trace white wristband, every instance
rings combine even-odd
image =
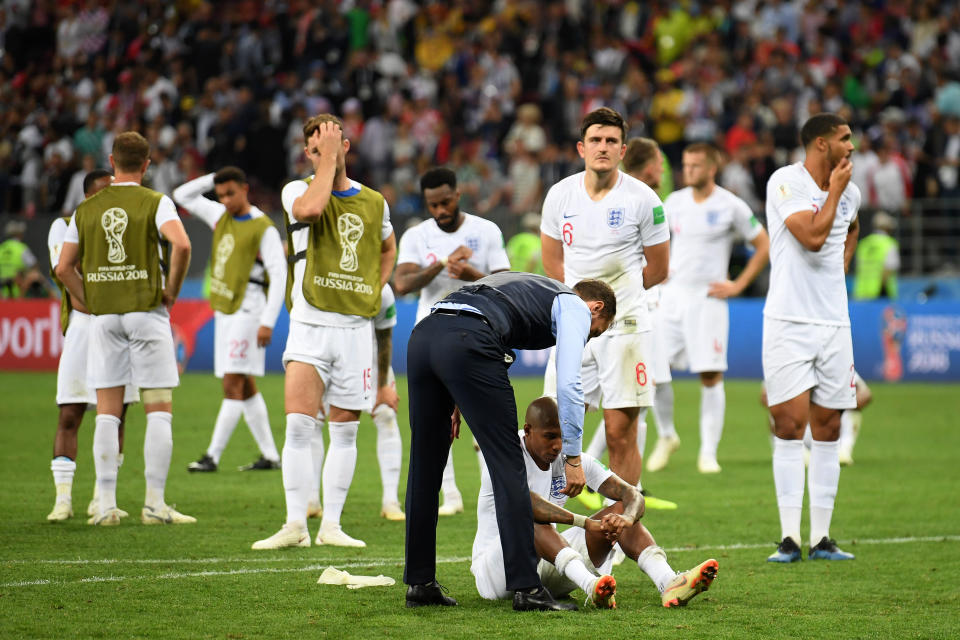
[[[447,256],[443,256],[438,259],[438,262],[445,267],[448,263],[449,257]]]
[[[587,517],[583,515],[574,513],[573,516],[573,526],[584,528]]]

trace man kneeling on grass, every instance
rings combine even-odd
[[[699,593],[708,589],[718,571],[718,561],[710,559],[679,575],[669,566],[664,550],[657,546],[651,534],[639,521],[644,512],[644,500],[640,492],[586,453],[581,458],[587,486],[615,502],[588,518],[563,509],[568,496],[560,492],[565,486],[564,461],[561,455],[562,437],[557,405],[552,398],[542,397],[529,404],[520,436],[535,519],[535,544],[540,560],[538,572],[543,583],[555,597],[563,597],[580,587],[587,596],[586,603],[601,608],[615,608],[616,582],[611,573],[617,552],[616,545],[648,575],[660,591],[663,607],[683,606]],[[478,507],[478,528],[473,548],[471,569],[480,595],[488,599],[504,599],[513,596],[507,590],[491,480],[487,469],[483,467]],[[574,524],[561,533],[551,523]]]

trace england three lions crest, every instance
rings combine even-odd
[[[611,208],[607,210],[606,221],[607,225],[612,229],[617,229],[623,226],[625,219],[625,212],[624,208]]]
[[[480,241],[479,237],[473,236],[468,236],[465,240],[465,245],[472,251],[477,253],[480,249]]]

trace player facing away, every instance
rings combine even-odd
[[[241,169],[227,166],[216,172],[199,177],[175,189],[172,195],[175,201],[213,230],[210,303],[215,312],[215,375],[223,380],[223,397],[208,448],[200,459],[188,465],[188,470],[194,472],[212,472],[217,470],[221,456],[242,415],[245,419],[261,453],[260,458],[242,469],[277,469],[280,465],[280,457],[273,439],[266,404],[256,385],[255,377],[263,377],[265,369],[265,352],[272,339],[272,332],[282,304],[287,265],[280,235],[268,216],[249,201],[247,177]],[[206,198],[203,193],[215,191],[218,203]]]
[[[697,468],[702,473],[717,473],[722,471],[716,456],[724,425],[725,401],[723,373],[727,368],[727,350],[729,339],[729,315],[727,299],[741,294],[768,263],[770,239],[745,202],[714,182],[720,162],[718,149],[706,143],[694,143],[685,149],[682,156],[685,187],[667,197],[664,206],[671,232],[670,275],[662,286],[657,330],[671,366],[698,374],[701,382],[700,441]],[[673,434],[660,436],[646,468],[655,470],[662,469],[680,444],[675,429]],[[734,243],[739,240],[750,243],[755,250],[741,273],[732,281],[728,278],[729,261]]]
[[[768,561],[789,562],[800,560],[800,527],[804,488],[803,433],[809,416],[813,440],[807,479],[810,496],[810,559],[851,560],[853,555],[840,550],[828,534],[839,482],[838,438],[842,411],[856,407],[855,373],[845,279],[845,265],[856,249],[858,227],[857,215],[862,195],[851,181],[851,129],[841,117],[826,112],[813,116],[803,126],[800,133],[806,155],[804,161],[776,170],[767,183],[766,213],[771,242],[771,279],[764,310],[762,353],[765,385],[775,428],[773,472],[783,539]]]
[[[190,261],[191,245],[171,199],[140,184],[149,165],[150,145],[139,133],[123,132],[114,139],[110,160],[115,182],[79,205],[67,230],[56,273],[74,300],[78,310],[92,313],[89,332],[89,379],[97,394],[97,413],[93,447],[100,502],[92,525],[118,525],[121,517],[115,501],[119,455],[118,429],[123,411],[125,385],[133,384],[140,388],[146,416],[144,451],[146,494],[140,520],[145,524],[189,524],[197,521],[165,504],[165,486],[172,453],[172,389],[180,383],[168,311],[178,296]],[[165,274],[161,262],[161,239],[169,244]]]
[[[304,124],[305,153],[314,168],[313,176],[286,184],[280,196],[288,219],[288,252],[287,305],[290,310],[290,329],[284,354],[286,435],[281,464],[287,511],[286,523],[276,534],[252,544],[255,550],[311,545],[307,524],[307,508],[312,487],[313,463],[311,443],[324,396],[329,404],[330,447],[324,467],[325,504],[316,544],[363,547],[365,543],[348,535],[341,529],[340,518],[353,477],[357,454],[356,442],[360,412],[372,406],[373,318],[379,311],[382,287],[390,277],[397,246],[383,195],[347,177],[345,157],[351,142],[342,135],[342,122],[331,114],[319,114]]]
[[[563,509],[568,497],[563,491],[566,483],[561,454],[562,436],[556,400],[543,396],[529,405],[520,437],[534,516],[534,542],[540,560],[537,570],[543,584],[555,596],[562,597],[579,588],[587,595],[586,603],[601,608],[615,608],[616,583],[612,575],[616,543],[656,585],[664,607],[683,606],[699,593],[708,589],[717,573],[719,563],[711,558],[679,576],[669,565],[664,551],[640,521],[644,511],[644,498],[635,487],[625,482],[591,456],[585,454],[580,457],[586,484],[615,502],[588,518]],[[473,547],[471,568],[480,596],[489,599],[508,598],[491,477],[483,468],[478,507],[478,526]],[[561,534],[551,523],[574,524]]]
[[[75,472],[78,446],[78,431],[88,406],[96,406],[96,391],[88,386],[87,368],[90,315],[76,310],[75,303],[54,273],[54,279],[61,291],[61,326],[65,337],[58,366],[56,400],[59,410],[51,467],[56,490],[56,502],[47,519],[52,522],[63,521],[73,516],[72,499],[72,485]],[[52,271],[56,269],[70,217],[57,217],[52,224],[48,236],[48,243]],[[86,174],[83,184],[86,199],[112,183],[112,175],[104,169],[95,169]],[[119,445],[118,464],[122,464],[123,450],[124,418],[128,405],[139,400],[136,388],[127,384],[124,390],[124,401],[118,433]],[[95,515],[99,502],[96,482],[93,497],[88,506],[88,516]],[[120,517],[128,515],[124,510],[118,510]]]
[[[541,229],[543,265],[548,276],[569,284],[594,277],[609,284],[616,293],[618,314],[609,330],[588,344],[583,361],[584,389],[591,387],[590,378],[598,379],[611,469],[627,482],[639,486],[642,462],[637,442],[638,427],[653,399],[653,383],[648,367],[645,333],[651,329],[645,290],[659,283],[667,276],[669,257],[669,233],[660,199],[648,185],[618,170],[624,154],[627,126],[619,112],[604,107],[585,115],[577,148],[585,163],[585,171],[568,177],[551,187],[544,200]],[[551,390],[545,385],[545,395],[554,395]]]
[[[462,286],[493,273],[509,270],[510,266],[501,231],[496,223],[460,210],[459,205],[460,196],[455,173],[448,168],[437,167],[426,171],[420,179],[421,192],[431,217],[405,232],[400,240],[394,285],[399,296],[419,291],[416,323],[429,315],[432,305]],[[444,470],[442,487],[443,503],[438,510],[438,515],[452,515],[463,511],[462,496],[456,484],[451,450]]]
[[[399,399],[396,390],[394,372],[391,365],[392,351],[392,331],[397,322],[395,298],[391,286],[387,284],[382,287],[380,309],[373,321],[375,337],[373,371],[376,375],[375,384],[377,391],[370,414],[377,431],[376,451],[381,475],[382,497],[380,516],[390,521],[402,521],[406,518],[399,503],[399,482],[402,460],[402,443],[397,418]],[[313,481],[307,511],[308,518],[321,517],[323,513],[320,495],[325,455],[322,427],[326,417],[325,412],[317,415],[318,424],[310,442],[313,459]]]

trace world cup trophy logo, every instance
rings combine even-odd
[[[339,266],[342,270],[349,272],[357,271],[359,264],[356,248],[364,232],[363,221],[358,215],[351,213],[344,213],[338,217],[337,225],[342,251]]]
[[[214,260],[213,276],[219,280],[223,280],[225,273],[225,265],[235,247],[235,240],[232,234],[228,233],[223,235],[216,248]]]
[[[101,223],[104,230],[108,246],[108,254],[107,258],[110,263],[117,264],[124,263],[127,257],[123,243],[123,235],[127,227],[128,221],[128,215],[123,209],[115,207],[109,209],[104,212],[101,218]]]

